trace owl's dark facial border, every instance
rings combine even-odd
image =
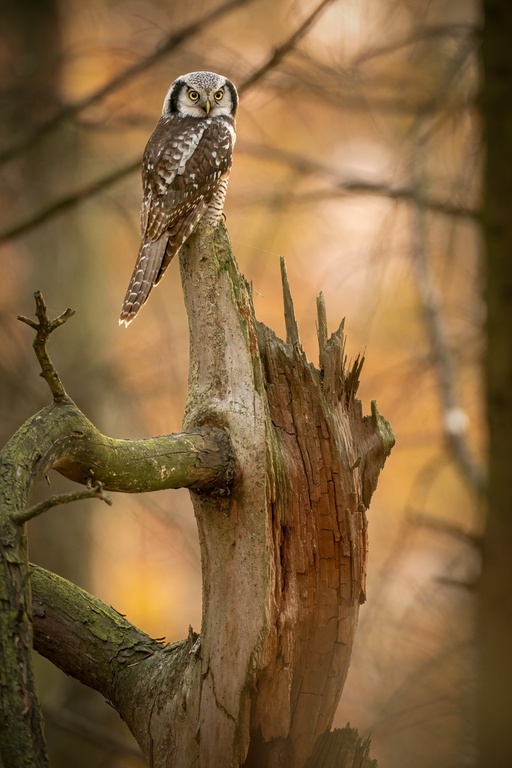
[[[174,114],[178,112],[178,102],[179,96],[184,87],[187,87],[185,80],[183,78],[179,78],[174,82],[169,101],[169,113]]]
[[[239,100],[237,91],[235,87],[231,81],[226,80],[224,87],[228,89],[231,95],[232,105],[231,115],[235,116],[237,111],[238,107]]]

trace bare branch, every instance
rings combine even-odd
[[[112,506],[112,501],[109,495],[103,492],[103,488],[102,483],[97,483],[94,487],[90,482],[87,488],[71,493],[55,495],[48,498],[24,511],[22,510],[17,512],[12,515],[12,519],[16,524],[21,525],[52,508],[59,505],[66,504],[83,499],[96,498],[104,501],[107,505]]]
[[[416,43],[434,38],[445,37],[473,36],[481,32],[480,28],[472,24],[462,23],[452,23],[448,24],[441,24],[426,26],[415,30],[410,34],[404,37],[400,40],[396,40],[382,45],[371,47],[358,56],[353,62],[353,66],[358,66],[380,56],[395,52],[401,48],[407,47]]]
[[[439,393],[443,414],[443,429],[447,444],[460,471],[478,493],[483,493],[486,483],[486,473],[484,468],[474,455],[469,443],[467,433],[468,418],[462,406],[458,390],[456,370],[448,341],[440,294],[433,278],[428,257],[428,242],[426,212],[422,205],[417,204],[413,210],[412,231],[412,251],[413,273],[429,340],[439,387]],[[418,192],[418,199],[424,196],[427,182],[420,166],[423,155],[423,142],[420,137],[414,154],[415,164],[413,171]]]
[[[101,192],[137,170],[140,166],[141,162],[139,158],[121,167],[109,172],[75,191],[57,199],[13,225],[0,232],[0,244],[16,238],[24,234],[28,231],[42,224],[48,220],[74,207],[89,198]]]
[[[305,19],[295,32],[285,41],[272,52],[264,63],[251,75],[242,82],[238,90],[242,93],[251,88],[261,80],[270,70],[274,69],[305,35],[311,28],[326,8],[333,3],[333,0],[322,0]]]
[[[201,21],[193,24],[170,38],[156,50],[154,54],[138,62],[89,97],[66,108],[51,120],[36,130],[23,141],[0,154],[0,163],[25,150],[68,118],[76,115],[123,85],[133,77],[151,66],[176,45],[175,39],[181,36],[180,42],[201,29],[204,24],[211,22],[213,18],[251,0],[231,0]],[[140,158],[100,177],[76,191],[62,197],[0,232],[0,244],[15,238],[97,194],[140,168]],[[300,26],[286,41],[273,51],[264,63],[239,85],[240,94],[256,85],[270,70],[276,67],[310,29],[321,14],[334,0],[323,0],[306,18]]]
[[[409,187],[400,187],[385,183],[373,183],[356,179],[350,180],[341,180],[335,170],[311,159],[275,148],[253,145],[244,142],[240,147],[241,151],[275,160],[304,173],[320,173],[337,180],[336,187],[294,195],[277,195],[264,201],[272,205],[305,204],[355,194],[366,194],[387,197],[393,200],[406,201],[414,200],[428,209],[451,217],[460,218],[478,219],[480,215],[479,210],[463,204],[459,204],[431,197],[419,198],[416,190]],[[115,170],[108,173],[74,192],[64,196],[12,226],[0,231],[0,244],[16,238],[101,192],[140,168],[140,159],[136,159]],[[260,204],[262,200],[251,196],[250,204]],[[242,200],[241,205],[250,203]]]
[[[276,194],[270,197],[258,198],[253,196],[249,199],[238,199],[238,206],[249,206],[265,204],[272,207],[290,208],[294,205],[308,205],[320,202],[324,200],[343,199],[353,194],[368,195],[385,198],[397,202],[414,203],[427,210],[450,217],[473,220],[480,220],[480,211],[471,207],[418,194],[418,192],[409,186],[395,187],[389,184],[372,183],[354,180],[343,182],[335,187],[326,188],[295,194]]]
[[[162,643],[153,639],[132,624],[116,610],[69,581],[34,564],[29,564],[32,593],[32,606],[34,629],[34,648],[68,674],[94,689],[99,691],[111,701],[115,698],[115,683],[128,667],[135,667],[154,654],[162,651]]]
[[[52,321],[48,319],[47,312],[47,308],[42,293],[38,291],[34,293],[36,305],[36,315],[39,320],[38,324],[28,318],[23,316],[18,316],[18,319],[28,325],[36,331],[36,335],[33,343],[33,347],[37,358],[41,368],[41,375],[45,380],[50,388],[55,401],[60,401],[69,399],[58,374],[50,358],[46,348],[46,344],[51,333],[57,328],[63,324],[74,314],[74,310],[69,308],[63,313]]]
[[[308,204],[312,202],[355,194],[365,194],[386,197],[392,200],[413,202],[429,210],[453,217],[476,219],[480,216],[479,210],[463,204],[435,198],[424,194],[414,186],[395,185],[385,182],[371,182],[355,179],[344,179],[337,169],[305,156],[274,147],[265,146],[246,141],[239,144],[238,150],[254,156],[268,159],[285,165],[304,175],[321,175],[335,183],[332,187],[294,194],[276,195],[266,201],[273,205]],[[249,204],[259,204],[263,200],[252,197]],[[247,204],[239,199],[239,204]]]
[[[0,164],[4,163],[33,146],[66,121],[76,116],[84,110],[102,100],[151,67],[175,48],[182,44],[200,32],[206,27],[226,14],[246,4],[252,0],[229,0],[223,4],[213,9],[201,18],[185,26],[176,32],[169,35],[160,43],[152,54],[136,62],[90,95],[74,103],[68,105],[46,122],[33,128],[29,133],[0,153]]]
[[[70,398],[58,400],[29,419],[10,440],[0,454],[0,469],[3,473],[4,482],[14,488],[8,500],[11,520],[19,521],[25,515],[34,483],[53,469],[72,481],[85,485],[96,486],[99,482],[105,490],[129,493],[138,493],[185,487],[228,496],[233,476],[233,459],[228,435],[224,430],[213,427],[141,439],[115,439],[104,435],[91,423]],[[27,455],[31,457],[28,463],[20,458]],[[38,452],[33,452],[33,444],[38,445]]]

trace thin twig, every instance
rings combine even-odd
[[[79,491],[51,496],[26,510],[20,511],[12,517],[14,523],[21,525],[38,516],[50,509],[56,506],[69,503],[80,500],[92,498],[98,498],[110,506],[112,506],[112,501],[109,495],[104,492],[102,484],[98,482],[94,486],[90,485],[86,488]]]
[[[69,308],[59,316],[53,320],[49,320],[47,313],[47,308],[43,296],[40,291],[34,293],[36,305],[36,315],[39,321],[38,323],[24,316],[18,316],[18,320],[28,325],[37,332],[33,343],[33,347],[37,358],[41,368],[41,377],[44,378],[51,390],[54,400],[59,401],[69,399],[58,373],[53,364],[46,348],[46,344],[51,333],[57,328],[66,322],[76,311]]]
[[[264,203],[271,208],[284,207],[289,208],[295,205],[308,205],[326,200],[340,199],[359,194],[386,198],[392,201],[420,204],[424,209],[456,219],[479,220],[480,213],[477,209],[422,195],[412,187],[397,187],[383,183],[371,183],[363,181],[352,180],[352,181],[341,182],[335,186],[301,193],[284,195],[280,193],[271,196],[259,197],[252,196],[245,198],[239,197],[236,204],[240,207],[258,206]]]
[[[244,141],[237,145],[237,150],[253,156],[265,158],[282,164],[292,168],[299,173],[312,175],[319,174],[334,182],[334,186],[327,189],[313,190],[307,193],[291,196],[287,193],[286,198],[293,203],[308,203],[327,198],[338,197],[350,194],[366,194],[387,197],[393,200],[414,201],[435,212],[439,212],[448,216],[475,219],[479,217],[479,210],[471,207],[428,196],[418,196],[418,189],[412,186],[401,186],[383,182],[370,182],[356,179],[342,178],[337,168],[309,157],[275,147],[266,146],[248,141]],[[273,197],[274,202],[281,200],[281,195]],[[258,205],[262,201],[253,199]]]

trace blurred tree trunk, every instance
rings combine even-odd
[[[512,193],[512,100],[511,95],[512,73],[512,4],[507,0],[484,0],[483,74],[482,99],[487,158],[485,177],[484,220],[487,290],[487,352],[486,379],[490,445],[489,460],[488,520],[485,533],[478,627],[480,643],[479,738],[479,767],[505,768],[510,765],[512,752],[512,730],[510,726],[512,707],[512,469]]]

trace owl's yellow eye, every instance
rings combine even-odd
[[[223,91],[219,90],[220,91],[215,92],[214,97],[215,101],[220,102],[218,101],[222,100],[224,94]]]
[[[199,93],[197,91],[193,90],[190,90],[188,94],[189,98],[194,102],[198,101],[200,97]]]

